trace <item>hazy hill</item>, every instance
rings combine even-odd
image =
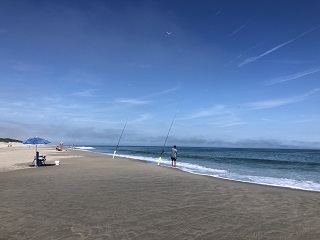
[[[14,139],[8,138],[0,138],[0,142],[6,142],[4,143],[15,142],[20,142],[21,144],[22,141]]]

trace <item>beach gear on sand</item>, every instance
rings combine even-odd
[[[34,160],[35,164],[35,166],[38,166],[39,161],[38,156],[39,158],[39,152],[37,150],[37,145],[43,144],[47,144],[51,143],[51,142],[45,139],[37,137],[33,137],[35,138],[30,138],[22,142],[24,144],[29,144],[36,145],[36,159]]]
[[[56,148],[57,151],[62,151],[62,150],[58,145]]]

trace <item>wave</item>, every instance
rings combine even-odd
[[[95,148],[94,147],[86,146],[76,146],[78,147],[74,147],[74,149],[83,150],[94,150]]]
[[[256,150],[239,152],[222,150],[221,152],[204,151],[207,149],[202,149],[198,152],[187,148],[180,156],[177,165],[177,169],[193,174],[201,175],[242,182],[272,186],[320,192],[320,179],[317,173],[319,170],[320,163],[317,158],[310,156],[309,152],[302,153],[298,151],[290,152],[283,155],[276,151],[268,150],[269,152],[264,151],[260,154]],[[119,152],[116,157],[123,157],[142,161],[156,165],[158,164],[158,147],[126,147]],[[113,156],[113,147],[98,147],[89,151],[97,152]],[[166,155],[159,164],[162,166],[171,167],[171,159]]]
[[[269,159],[265,158],[261,158],[239,157],[227,157],[205,156],[197,156],[197,160],[199,160],[212,163],[212,162],[235,165],[235,163],[240,164],[249,164],[274,165],[281,166],[286,167],[284,166],[299,167],[320,167],[320,162],[316,162],[308,160],[286,160],[271,158]],[[187,156],[191,161],[194,158]]]
[[[279,187],[283,187],[287,188],[303,190],[314,191],[320,192],[320,183],[315,182],[313,181],[284,178],[270,177],[258,176],[242,175],[237,173],[222,169],[218,169],[202,166],[201,165],[184,162],[177,162],[177,168],[188,173],[207,176],[219,178],[229,180],[248,183]],[[123,157],[137,160],[141,160],[153,164],[158,164],[158,159],[156,158],[139,156],[127,155],[116,155],[116,157]],[[171,160],[167,159],[162,159],[160,166],[171,166]],[[111,153],[106,155],[112,155]]]
[[[289,188],[294,189],[312,191],[320,192],[320,183],[319,183],[312,181],[304,180],[300,180],[285,178],[268,177],[258,176],[247,176],[229,172],[225,172],[224,174],[218,173],[214,174],[215,170],[209,171],[210,172],[197,171],[185,169],[183,167],[179,167],[181,170],[194,174],[212,177],[228,180],[240,182],[256,184],[269,186]]]

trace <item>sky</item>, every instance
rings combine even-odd
[[[24,140],[30,137],[42,137],[57,145],[61,141],[70,145],[117,145],[123,130],[120,145],[162,146],[169,132],[167,145],[211,147],[320,148],[320,17],[320,2],[316,0],[299,1],[295,0],[200,0],[169,1],[165,0],[90,0],[0,0],[0,136]]]

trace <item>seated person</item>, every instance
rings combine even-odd
[[[47,157],[43,155],[39,155],[39,153],[37,150],[36,155],[34,158],[34,160],[35,166],[39,166],[45,164],[46,158]]]

